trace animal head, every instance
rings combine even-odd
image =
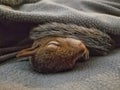
[[[39,39],[35,41],[32,47],[21,51],[17,54],[18,57],[29,56],[31,56],[31,64],[34,70],[39,71],[37,72],[48,73],[64,71],[71,69],[74,67],[77,60],[84,57],[84,59],[88,59],[89,57],[89,52],[85,45],[82,42],[82,41],[72,38],[55,37],[45,37],[40,39]]]

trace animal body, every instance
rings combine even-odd
[[[110,37],[110,36],[96,29],[90,29],[79,26],[72,24],[71,24],[51,23],[50,24],[40,25],[32,30],[30,33],[30,38],[34,40],[36,42],[34,42],[32,47],[21,51],[22,52],[19,52],[17,56],[19,57],[24,56],[32,56],[31,58],[31,62],[32,66],[36,71],[44,73],[49,73],[54,72],[65,71],[73,68],[78,60],[81,61],[88,60],[89,58],[89,54],[92,55],[104,55],[108,53],[114,46],[115,45],[113,40]]]
[[[77,61],[84,61],[89,59],[89,56],[100,55],[105,55],[109,53],[110,51],[116,47],[118,47],[120,43],[117,39],[116,37],[119,37],[119,35],[115,35],[112,33],[107,33],[107,31],[105,32],[92,28],[87,28],[73,24],[54,23],[46,23],[48,24],[39,25],[28,32],[29,33],[27,38],[25,42],[30,40],[32,42],[30,43],[24,44],[24,47],[16,47],[11,49],[9,53],[11,52],[15,54],[12,55],[12,57],[16,55],[16,57],[24,57],[29,56],[31,57],[30,60],[32,68],[37,71],[43,73],[48,73],[64,71],[68,70],[73,69]],[[1,61],[7,60],[9,58],[2,58]],[[2,55],[4,56],[6,53],[3,52]],[[15,53],[13,52],[18,51]]]

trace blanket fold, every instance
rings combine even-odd
[[[76,24],[81,26],[91,28],[95,28],[104,32],[111,33],[117,35],[119,35],[120,33],[120,8],[120,3],[119,1],[107,0],[73,0],[75,1],[69,0],[60,0],[62,1],[56,0],[37,0],[33,1],[29,0],[12,0],[0,0],[0,30],[1,28],[0,35],[0,47],[13,45],[14,44],[18,43],[17,41],[23,40],[28,34],[29,30],[39,24],[52,23],[50,22],[67,23]],[[23,32],[25,33],[21,35],[23,36],[19,36],[22,34],[12,36],[14,32],[14,31],[17,32],[21,33]],[[21,4],[11,5],[9,4],[13,2],[17,2]],[[11,36],[13,37],[12,38],[8,36],[9,33],[7,32],[11,32],[10,36]],[[13,38],[18,38],[17,40],[13,40]],[[9,37],[9,41],[8,39]]]
[[[0,0],[0,48],[11,46],[16,46],[17,45],[29,35],[30,30],[39,24],[42,25],[48,23],[52,23],[54,22],[68,24],[68,23],[89,28],[94,28],[103,32],[110,33],[116,36],[118,35],[118,41],[116,42],[120,42],[119,40],[120,30],[120,0]],[[118,66],[120,63],[119,55],[120,51],[114,51],[113,54],[104,57],[92,58],[96,60],[87,61],[89,62],[79,64],[75,71],[64,73],[53,75],[42,75],[34,72],[30,70],[28,63],[24,62],[11,61],[10,63],[7,63],[0,65],[0,83],[5,81],[8,82],[12,82],[16,84],[21,84],[24,86],[26,86],[25,90],[28,86],[31,90],[46,90],[50,89],[55,90],[60,90],[61,88],[64,90],[68,89],[73,90],[73,89],[78,90],[76,89],[87,90],[119,90],[120,88],[120,73],[118,73],[120,70]],[[18,87],[18,90],[24,90],[22,89]],[[5,90],[4,86],[4,84],[3,87]],[[17,34],[14,33],[16,32]]]

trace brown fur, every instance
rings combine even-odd
[[[75,43],[79,45],[73,45],[74,44],[69,43],[69,39],[68,42],[67,42],[65,38],[58,37],[54,38],[55,37],[50,38],[52,37],[47,37],[47,40],[45,40],[46,38],[41,39],[40,43],[39,44],[41,43],[41,46],[37,48],[37,50],[35,54],[35,55],[32,56],[31,61],[32,66],[34,69],[35,70],[39,72],[46,73],[56,72],[70,70],[68,69],[73,69],[73,66],[74,68],[76,61],[79,59],[77,58],[85,57],[85,59],[88,59],[87,54],[89,57],[89,52],[86,47],[82,46],[81,45],[80,47],[79,42],[77,42]],[[54,43],[49,44],[50,40],[51,41],[55,41],[59,43],[59,45],[54,45]],[[46,42],[45,44],[42,42]],[[48,39],[49,41],[47,41]]]
[[[114,42],[109,35],[96,29],[91,28],[93,29],[86,28],[72,24],[53,23],[47,23],[49,24],[40,25],[30,31],[30,40],[34,40],[32,47],[25,49],[19,52],[18,51],[17,57],[26,56],[31,56],[31,64],[34,70],[44,73],[57,72],[63,71],[71,69],[75,66],[76,61],[79,59],[84,60],[84,59],[88,59],[90,52],[90,55],[104,55],[108,53],[114,46]],[[26,35],[28,35],[27,33]],[[21,38],[23,38],[22,36]],[[28,38],[27,36],[26,38]]]
[[[75,66],[76,61],[81,58],[83,58],[80,60],[88,59],[89,55],[89,51],[94,55],[104,55],[110,51],[113,47],[113,40],[106,34],[96,29],[90,29],[86,28],[71,24],[67,24],[51,23],[53,24],[49,24],[41,25],[33,29],[30,33],[30,37],[35,41],[32,47],[19,52],[17,56],[32,56],[31,60],[31,64],[34,70],[39,71],[37,72],[47,73],[65,71],[71,69]],[[48,46],[50,45],[47,43],[51,42],[52,40],[53,42],[49,48]],[[58,43],[58,45],[56,45],[56,40]],[[67,39],[68,41],[65,40]],[[82,44],[81,46],[79,45]],[[104,39],[104,43],[103,41]],[[76,42],[77,41],[79,42]],[[79,46],[76,46],[77,45]]]

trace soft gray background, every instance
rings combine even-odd
[[[18,61],[22,59],[7,62],[8,63],[3,63],[0,67],[0,79],[1,85],[0,90],[3,90],[3,88],[6,88],[6,90],[28,90],[26,89],[35,90],[120,90],[120,50],[116,50],[112,52],[107,56],[101,57],[97,57],[91,58],[91,60],[87,62],[79,63],[78,62],[74,70],[68,72],[53,74],[42,74],[32,71],[29,65],[28,61]]]
[[[28,61],[21,61],[17,60],[11,61],[1,64],[0,65],[0,90],[33,90],[120,90],[120,49],[113,51],[109,54],[110,55],[104,56],[91,58],[91,60],[87,62],[79,63],[78,62],[74,70],[68,72],[53,74],[42,74],[32,71],[29,65]],[[11,30],[10,33],[12,33],[16,30],[24,30],[29,29],[29,25],[34,24],[38,24],[52,22],[73,23],[79,25],[81,25],[87,27],[93,27],[103,31],[106,30],[109,32],[113,32],[115,34],[120,34],[120,1],[118,0],[37,0],[39,1],[35,3],[23,4],[16,8],[9,8],[8,6],[4,5],[0,5],[0,31]],[[15,35],[13,34],[13,38],[15,38],[19,37],[19,35]],[[0,41],[0,44],[4,42],[5,40]],[[26,22],[28,26],[26,29]],[[8,42],[12,42],[12,40],[8,41],[6,40]],[[0,33],[0,36],[4,34]],[[8,35],[7,39],[10,36]],[[22,33],[22,31],[19,32]]]

